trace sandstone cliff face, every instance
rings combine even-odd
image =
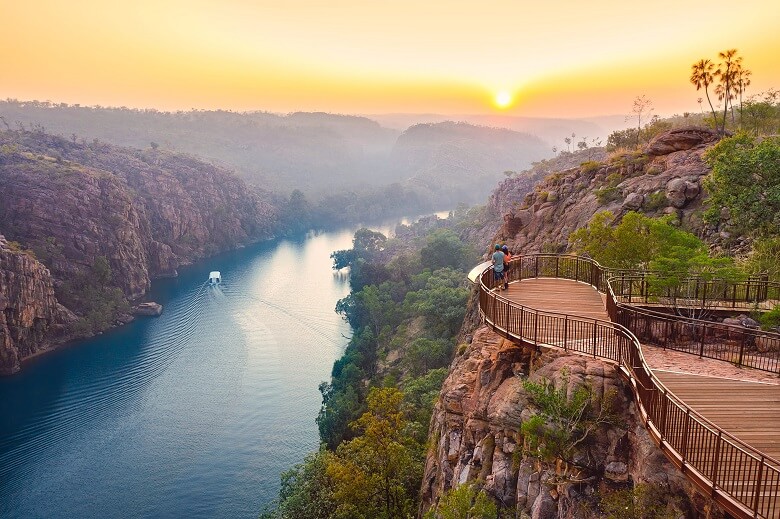
[[[650,439],[639,419],[629,391],[613,366],[595,359],[556,351],[540,353],[502,338],[484,326],[475,331],[472,343],[464,353],[455,359],[434,410],[429,437],[432,447],[427,458],[422,490],[422,510],[427,509],[436,503],[445,490],[476,479],[483,481],[483,488],[504,507],[514,508],[518,517],[525,513],[533,518],[596,517],[597,492],[611,486],[617,487],[629,480],[635,483],[650,483],[676,499],[677,512],[687,513],[691,505],[687,497],[688,483]],[[550,380],[558,387],[566,381],[570,390],[583,382],[589,384],[597,401],[612,391],[623,423],[598,430],[587,451],[581,453],[595,469],[595,476],[580,484],[561,483],[555,480],[555,470],[524,454],[520,425],[535,412],[521,383],[526,377],[533,381]]]
[[[65,337],[65,325],[74,318],[66,309],[59,305],[55,297],[52,279],[47,268],[25,252],[13,250],[4,237],[0,234],[0,374],[9,374],[20,370],[21,359],[49,348],[57,341]]]
[[[707,228],[701,221],[700,215],[704,194],[700,181],[711,171],[701,158],[704,151],[718,139],[716,133],[704,128],[680,128],[661,134],[648,145],[644,152],[623,154],[603,163],[591,162],[555,173],[536,185],[534,191],[514,190],[511,179],[495,192],[488,203],[491,211],[502,215],[504,223],[499,232],[499,238],[507,241],[516,252],[564,252],[567,248],[569,235],[577,229],[586,225],[595,213],[608,210],[619,216],[630,210],[639,211],[652,216],[671,214],[679,218],[686,227],[717,238],[714,229]]]
[[[272,236],[277,224],[278,211],[268,195],[248,190],[244,183],[225,170],[189,157],[155,150],[139,150],[120,148],[96,142],[89,144],[77,143],[39,132],[7,132],[0,132],[0,232],[26,249],[30,249],[50,271],[58,298],[81,276],[88,275],[98,259],[106,259],[112,273],[106,287],[118,287],[129,301],[143,296],[150,287],[150,279],[176,275],[177,267],[218,252]],[[57,342],[56,337],[38,333],[42,342]],[[0,364],[0,369],[11,369],[7,364]],[[23,347],[21,357],[27,356]],[[82,309],[74,307],[78,315]]]

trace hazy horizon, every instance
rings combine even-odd
[[[559,0],[542,5],[523,5],[503,0],[486,7],[459,0],[421,4],[406,0],[385,4],[344,0],[326,5],[311,0],[280,3],[231,0],[217,4],[201,1],[138,2],[122,6],[87,0],[75,5],[45,0],[32,4],[14,3],[6,6],[0,44],[11,51],[4,56],[0,98],[172,111],[193,110],[267,111],[272,113],[319,112],[338,114],[380,114],[503,115],[515,117],[588,118],[629,113],[635,96],[647,95],[659,115],[699,111],[699,92],[688,82],[691,64],[704,57],[717,62],[717,52],[736,47],[753,73],[749,96],[780,84],[776,31],[780,8],[774,2],[759,0],[735,10],[732,3],[695,1],[681,5],[671,0],[662,0],[638,16],[634,5],[612,0],[596,0],[584,10]]]

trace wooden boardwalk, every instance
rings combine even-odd
[[[648,430],[667,456],[701,491],[715,499],[731,515],[746,519],[757,517],[780,519],[780,377],[765,365],[755,365],[763,371],[746,368],[740,348],[740,362],[734,364],[701,352],[692,355],[679,348],[642,347],[634,336],[611,324],[606,308],[606,294],[599,293],[592,285],[602,286],[603,269],[589,259],[567,256],[537,255],[524,258],[513,278],[527,278],[512,283],[507,291],[488,290],[493,281],[487,264],[479,266],[483,273],[471,277],[472,281],[481,283],[480,304],[485,319],[497,332],[543,346],[556,346],[625,364],[627,358],[632,390],[647,420]],[[621,307],[615,310],[623,318],[626,311]],[[639,361],[639,348],[645,360]],[[540,275],[557,276],[536,278]]]
[[[537,279],[527,279],[510,284],[508,290],[500,292],[500,294],[517,303],[535,309],[581,317],[594,318],[609,321],[610,319],[606,311],[602,295],[592,285],[569,280],[550,278],[539,278]]]
[[[729,433],[774,459],[780,460],[780,385],[711,376],[704,376],[686,372],[686,364],[675,366],[674,371],[651,368],[666,387],[703,416]],[[538,310],[609,321],[609,317],[605,309],[603,296],[590,285],[569,280],[552,278],[524,279],[511,284],[508,290],[499,293],[516,303]],[[546,334],[542,332],[539,337],[542,341]],[[724,361],[710,360],[715,363]]]

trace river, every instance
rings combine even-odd
[[[348,281],[331,270],[330,252],[350,247],[355,228],[264,243],[226,253],[181,270],[179,278],[155,281],[150,296],[165,306],[160,318],[142,318],[90,340],[42,356],[25,365],[20,374],[0,380],[0,518],[99,517],[212,517],[255,518],[264,506],[277,497],[280,474],[319,446],[315,420],[321,401],[318,384],[329,379],[332,362],[342,354],[352,330],[334,311],[336,301],[349,293]],[[221,270],[223,284],[216,288],[205,284],[210,270]],[[390,226],[374,226],[385,233]]]

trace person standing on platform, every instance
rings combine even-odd
[[[509,250],[507,245],[503,245],[501,249],[504,255],[504,290],[508,289],[509,273],[510,269],[512,268],[511,261],[512,256]]]
[[[503,288],[502,284],[505,278],[504,273],[504,255],[499,244],[496,244],[494,248],[495,250],[492,256],[493,271],[494,277],[494,282],[496,283],[496,287],[495,287],[497,291]]]

